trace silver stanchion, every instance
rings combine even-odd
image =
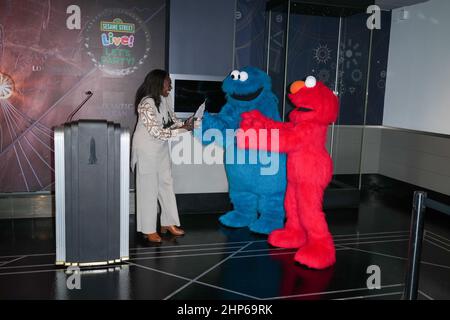
[[[409,245],[409,249],[408,258],[404,291],[403,296],[403,300],[416,300],[418,295],[419,275],[420,262],[421,256],[423,236],[424,217],[426,206],[426,200],[427,196],[426,192],[417,191],[414,192],[412,216]]]

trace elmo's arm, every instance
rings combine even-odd
[[[276,121],[263,115],[260,111],[256,110],[252,110],[252,111],[241,114],[242,121],[240,123],[240,128],[244,130],[251,129],[289,129],[294,127],[292,123],[286,122]]]
[[[237,133],[237,143],[239,148],[263,150],[277,152],[287,153],[298,149],[298,132],[293,124],[276,121],[266,117],[258,111],[255,110],[241,115],[242,119],[240,126],[242,130]]]

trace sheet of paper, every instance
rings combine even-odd
[[[205,105],[206,101],[204,101],[199,107],[195,113],[194,116],[195,119],[202,119],[203,117],[204,112],[205,108]]]

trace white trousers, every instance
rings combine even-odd
[[[144,148],[137,148],[133,150],[137,161],[136,166],[136,211],[137,231],[147,234],[156,232],[157,214],[157,201],[161,206],[161,225],[166,226],[173,225],[180,226],[179,218],[173,186],[173,182],[171,170],[171,164],[169,152],[168,143],[164,143]]]

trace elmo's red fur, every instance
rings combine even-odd
[[[295,256],[295,260],[302,264],[315,269],[323,269],[335,264],[335,250],[333,240],[328,228],[322,208],[324,190],[332,179],[332,161],[325,147],[328,125],[336,120],[338,113],[338,100],[335,94],[322,83],[318,82],[312,87],[303,86],[297,92],[287,95],[296,108],[289,115],[290,122],[285,123],[272,120],[264,116],[258,111],[252,111],[242,114],[241,128],[245,131],[250,129],[278,129],[279,143],[270,143],[274,131],[268,130],[266,142],[261,140],[256,143],[246,144],[245,133],[238,134],[238,147],[252,149],[256,148],[287,153],[287,177],[288,183],[285,197],[286,223],[283,229],[276,230],[271,233],[268,240],[272,246],[287,248],[299,248]]]

